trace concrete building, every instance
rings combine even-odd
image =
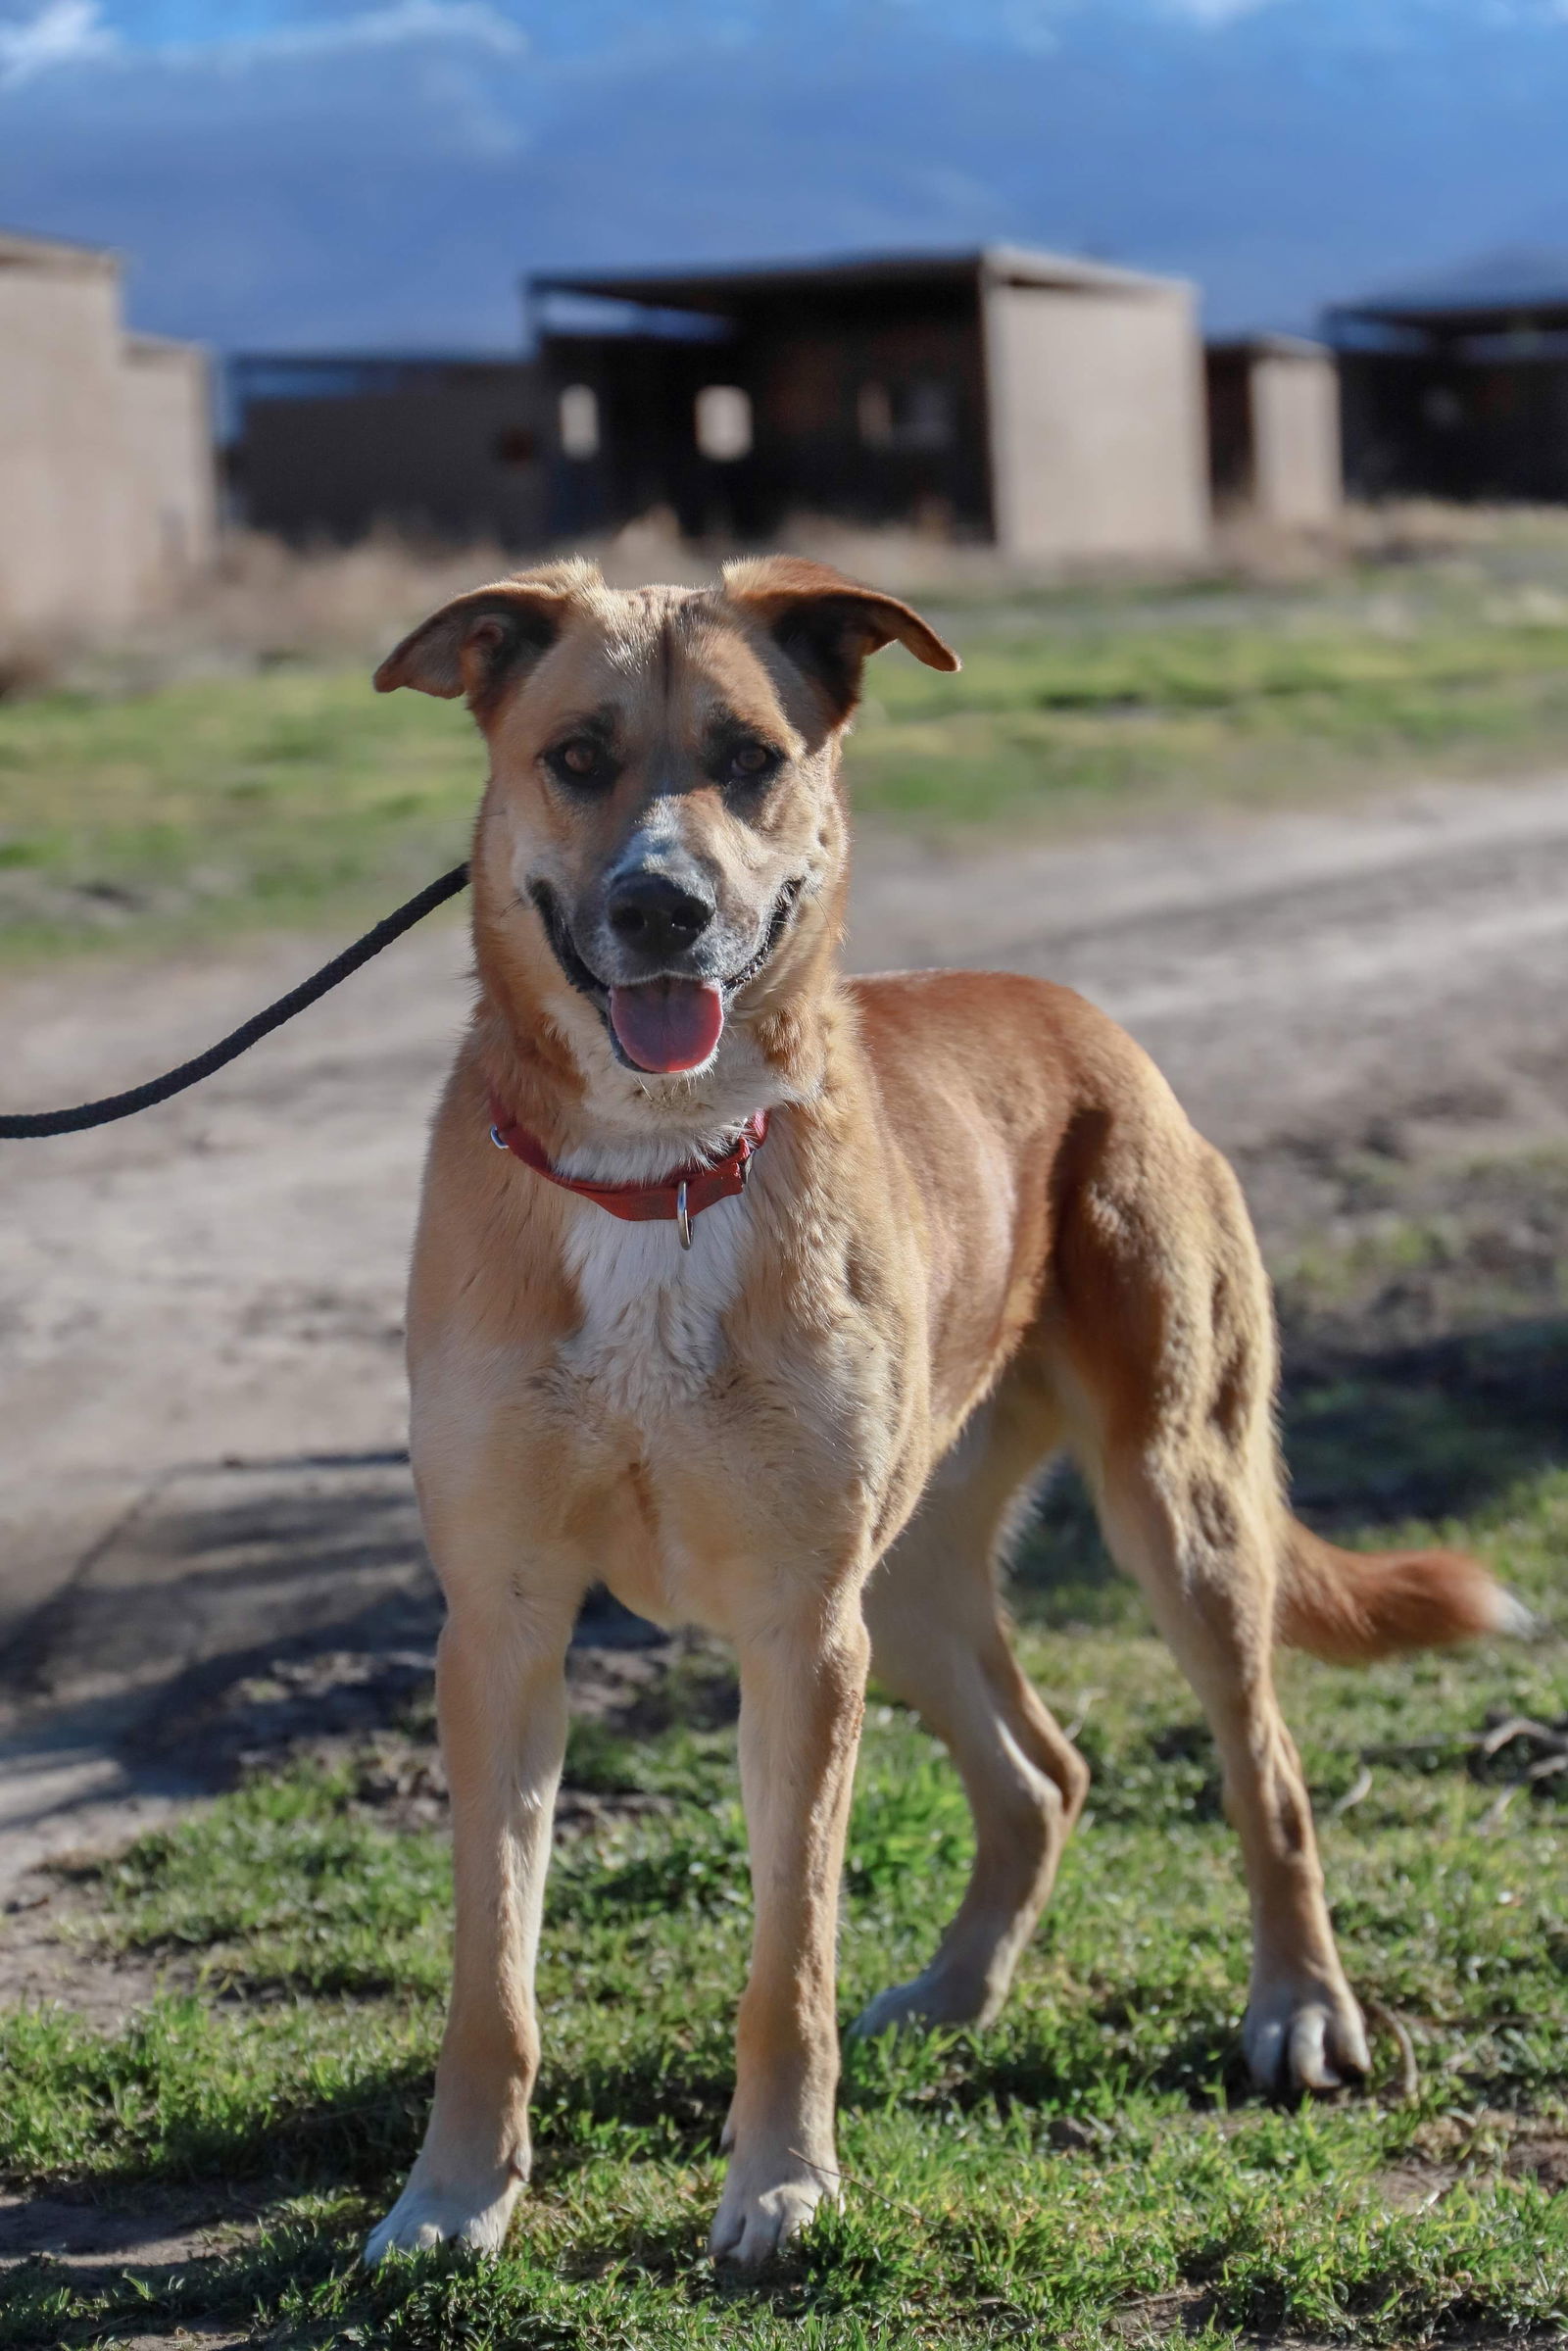
[[[817,514],[869,523],[910,523],[995,544],[1012,558],[1050,563],[1112,559],[1185,561],[1201,555],[1209,532],[1203,375],[1192,289],[1183,283],[1040,252],[998,246],[959,254],[693,272],[549,274],[529,283],[548,400],[550,535],[561,538],[615,527],[657,506],[672,510],[686,533],[771,537],[792,514]]]
[[[1493,255],[1452,273],[1337,307],[1325,315],[1325,332],[1340,354],[1347,483],[1361,496],[1423,495],[1461,501],[1568,502],[1568,252]]]
[[[236,428],[233,484],[238,512],[250,526],[300,543],[325,538],[349,543],[383,525],[416,537],[460,542],[490,539],[514,550],[536,549],[547,535],[545,420],[540,370],[530,362],[466,358],[247,355],[229,363],[228,385]]]
[[[1339,381],[1335,354],[1323,345],[1292,337],[1269,335],[1209,343],[1205,353],[1210,488],[1217,510],[1247,514],[1288,532],[1331,528],[1343,506]]]
[[[122,332],[119,264],[111,254],[0,231],[0,632],[116,626],[156,609],[213,554],[216,512],[205,359],[194,347]]]

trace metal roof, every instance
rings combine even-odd
[[[241,407],[267,399],[341,398],[382,392],[392,392],[535,373],[536,363],[521,353],[315,352],[244,352],[229,355],[224,365],[228,395]]]
[[[720,313],[762,306],[777,298],[814,294],[870,294],[901,289],[954,288],[985,278],[992,282],[1083,288],[1089,290],[1147,289],[1169,284],[1170,280],[1071,256],[1018,247],[995,245],[957,250],[866,255],[676,271],[556,271],[533,274],[527,281],[532,295],[566,294],[669,310]]]
[[[1442,327],[1460,332],[1520,318],[1562,321],[1568,318],[1568,251],[1560,249],[1510,249],[1484,255],[1454,269],[1332,307],[1330,319],[1363,320],[1396,326]]]
[[[513,350],[449,352],[437,350],[382,351],[361,350],[324,351],[314,349],[303,351],[243,351],[230,354],[228,365],[233,368],[284,368],[304,370],[333,370],[343,368],[362,368],[367,370],[510,368],[528,364],[524,355]]]

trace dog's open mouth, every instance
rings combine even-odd
[[[743,967],[721,979],[663,975],[633,984],[603,983],[578,953],[561,906],[547,883],[534,882],[528,891],[562,969],[570,984],[593,1002],[605,1022],[615,1053],[626,1065],[648,1073],[674,1074],[704,1067],[718,1046],[729,1002],[762,970],[780,944],[804,887],[804,876],[786,883],[774,905],[759,949]]]

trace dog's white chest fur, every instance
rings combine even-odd
[[[585,1201],[571,1221],[565,1249],[566,1266],[578,1293],[581,1322],[565,1348],[567,1362],[614,1408],[643,1423],[699,1394],[718,1368],[724,1352],[723,1315],[737,1294],[749,1233],[747,1202],[739,1198],[720,1201],[693,1222],[693,1247],[682,1249],[674,1222],[630,1223]]]

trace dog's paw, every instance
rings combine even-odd
[[[782,2165],[750,2166],[738,2159],[732,2162],[709,2240],[709,2252],[713,2261],[747,2274],[758,2271],[805,2228],[819,2204],[833,2192],[838,2174],[829,2164],[817,2171],[792,2157]]]
[[[469,2185],[436,2186],[412,2178],[394,2208],[368,2236],[363,2253],[366,2267],[375,2267],[389,2251],[424,2251],[446,2242],[459,2242],[486,2254],[500,2251],[521,2182],[509,2172]]]
[[[1322,2095],[1365,2079],[1371,2069],[1363,2018],[1347,1984],[1314,1978],[1298,1982],[1278,1981],[1255,1987],[1244,2027],[1244,2043],[1251,2077],[1259,2088],[1276,2095],[1298,2095],[1304,2090]]]

